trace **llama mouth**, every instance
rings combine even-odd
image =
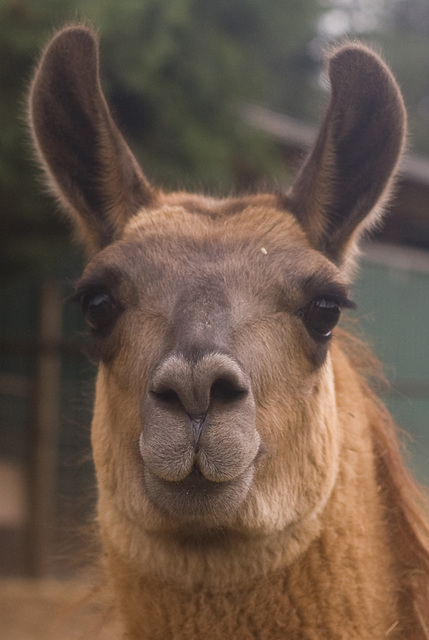
[[[225,521],[235,513],[244,501],[248,493],[253,477],[253,464],[235,479],[222,482],[216,482],[206,479],[196,465],[191,472],[183,481],[169,481],[158,477],[146,469],[144,475],[144,482],[148,497],[152,504],[167,516],[180,520],[196,520],[219,524]]]

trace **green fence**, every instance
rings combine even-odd
[[[383,363],[385,373],[391,384],[391,389],[384,399],[400,427],[411,436],[405,439],[411,455],[410,464],[421,481],[429,485],[429,253],[395,248],[394,250],[384,245],[373,245],[367,251],[354,292],[354,297],[358,305],[357,314],[360,319],[360,326],[369,338],[374,352]]]

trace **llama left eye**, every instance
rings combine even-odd
[[[117,313],[117,307],[111,297],[105,292],[87,294],[82,301],[82,307],[86,321],[90,328],[96,331],[101,331],[109,329],[116,317]]]
[[[341,314],[341,305],[337,300],[321,297],[313,300],[303,312],[302,317],[307,330],[317,339],[322,340],[326,340],[330,338],[332,331],[337,324]]]

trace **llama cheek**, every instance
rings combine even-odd
[[[334,487],[338,473],[341,442],[341,435],[336,407],[332,368],[329,360],[325,367],[324,375],[320,377],[313,395],[313,402],[309,404],[309,409],[304,421],[307,428],[306,438],[300,438],[301,449],[300,454],[301,463],[298,475],[299,489],[298,503],[302,505],[303,512],[320,513],[328,501]]]
[[[134,408],[135,403],[130,396],[124,406],[118,400],[119,392],[113,378],[102,366],[99,371],[97,379],[97,392],[91,432],[94,459],[99,489],[114,506],[125,514],[141,513],[140,469],[141,461],[138,455],[139,414]]]
[[[329,358],[326,365],[313,384],[313,393],[305,393],[299,402],[289,402],[284,396],[281,405],[277,404],[277,414],[273,407],[267,407],[258,415],[258,429],[261,433],[266,450],[257,472],[252,495],[253,503],[251,520],[256,528],[260,527],[268,531],[280,530],[321,512],[329,499],[337,477],[341,442],[337,413],[335,407],[335,394],[332,369]]]

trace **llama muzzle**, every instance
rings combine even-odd
[[[145,487],[152,502],[162,510],[177,515],[194,516],[212,514],[221,519],[239,506],[245,498],[253,477],[254,467],[261,444],[255,425],[255,404],[249,379],[236,361],[224,353],[210,352],[191,360],[184,355],[175,353],[168,355],[155,370],[142,404],[142,431],[139,444],[144,468]]]

